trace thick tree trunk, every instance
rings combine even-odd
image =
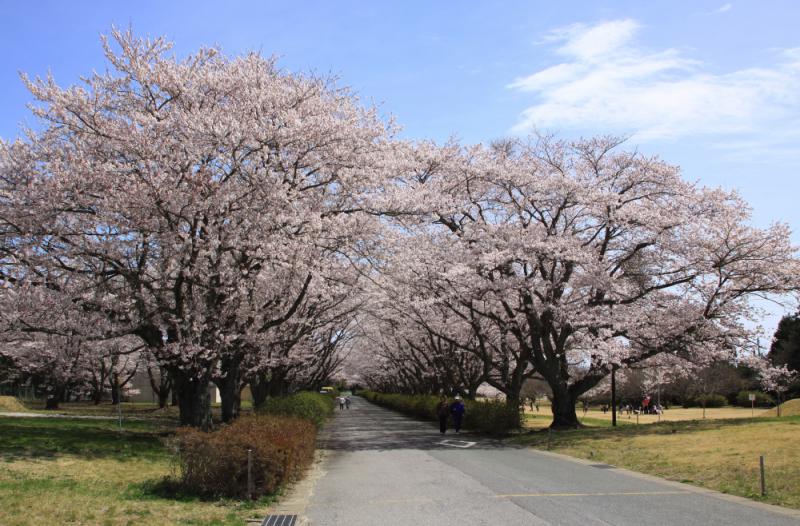
[[[277,397],[287,395],[289,390],[287,382],[285,380],[282,375],[274,375],[267,384],[267,389],[269,397]]]
[[[158,377],[154,373],[153,368],[148,366],[147,369],[148,376],[152,391],[157,397],[159,409],[162,409],[166,407],[172,388],[172,380],[163,367],[158,367]]]
[[[158,405],[159,409],[163,409],[167,406],[168,400],[170,396],[170,390],[160,390],[157,394]]]
[[[57,396],[52,395],[48,395],[46,399],[45,408],[47,410],[55,410],[59,408],[59,397]]]
[[[238,363],[228,363],[223,365],[223,369],[226,373],[225,377],[214,380],[219,390],[221,399],[222,421],[227,423],[232,421],[239,416],[241,404],[241,392],[243,387],[241,379],[241,369]]]
[[[259,376],[250,381],[250,388],[253,400],[253,404],[256,409],[262,406],[266,400],[268,395],[267,383],[263,376]]]
[[[238,386],[238,382],[228,381],[219,386],[221,401],[222,421],[228,423],[232,421],[239,416],[241,405],[241,390]]]
[[[116,384],[112,384],[111,389],[111,395],[112,405],[116,405],[120,403],[120,390],[118,385]]]
[[[173,375],[173,380],[180,393],[178,401],[180,425],[199,428],[203,430],[210,430],[213,424],[211,413],[211,395],[209,391],[211,383],[208,377],[202,377],[198,378],[193,375],[177,371]]]
[[[553,421],[550,427],[556,429],[572,429],[580,427],[575,407],[576,397],[570,394],[566,387],[556,388],[551,384],[553,394],[551,406],[553,415]]]
[[[506,404],[510,411],[514,411],[514,415],[516,415],[514,426],[516,428],[521,428],[521,423],[520,414],[521,400],[518,392],[516,395],[506,396]]]
[[[179,404],[179,394],[178,387],[173,378],[173,385],[171,393],[171,406],[178,406]]]
[[[65,393],[65,388],[58,388],[53,391],[48,392],[45,403],[45,410],[55,410],[59,408],[59,404],[61,401]]]

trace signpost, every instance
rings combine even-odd
[[[756,399],[756,395],[754,393],[750,393],[748,396],[748,398],[751,403],[751,417],[754,417],[754,403]]]

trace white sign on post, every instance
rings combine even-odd
[[[756,395],[751,393],[751,394],[748,395],[748,400],[752,402],[756,400]]]

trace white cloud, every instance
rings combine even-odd
[[[724,13],[730,11],[733,7],[731,3],[727,3],[719,7],[716,11],[715,9],[715,13]]]
[[[649,50],[637,45],[635,38],[642,26],[634,20],[626,19],[589,25],[577,24],[555,30],[546,36],[545,42],[557,45],[553,54],[562,59],[554,65],[512,81],[507,88],[534,95],[536,101],[522,113],[514,131],[522,133],[535,129],[562,129],[595,130],[633,135],[637,140],[668,139],[699,135],[731,137],[758,134],[764,139],[771,134],[780,134],[800,129],[800,49],[782,50],[769,67],[740,69],[724,73],[712,73],[700,62],[675,49]]]

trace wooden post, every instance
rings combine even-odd
[[[247,458],[247,498],[253,500],[255,491],[254,488],[254,483],[252,469],[252,449],[248,449]]]
[[[765,474],[765,466],[764,457],[762,454],[760,457],[760,477],[761,493],[762,497],[766,495]]]

